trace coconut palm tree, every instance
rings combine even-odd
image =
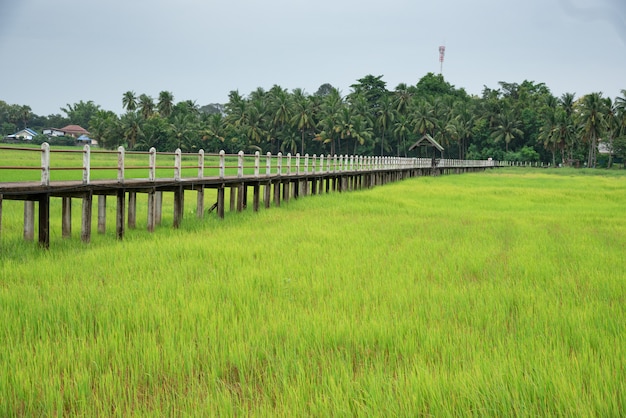
[[[123,96],[122,101],[124,109],[128,112],[132,112],[136,110],[138,105],[138,100],[135,92],[133,91],[128,91],[123,94]]]
[[[585,95],[582,99],[581,104],[581,119],[583,135],[583,139],[588,145],[588,154],[587,167],[596,167],[598,142],[604,131],[605,104],[602,98],[602,93],[597,92]]]
[[[379,104],[381,104],[377,110],[376,117],[376,125],[381,135],[380,151],[380,155],[383,156],[384,152],[385,135],[390,126],[392,125],[395,119],[396,112],[395,110],[394,103],[390,95],[385,95],[381,97]]]
[[[291,126],[292,126],[300,132],[301,136],[301,141],[300,152],[304,155],[305,147],[305,132],[314,129],[316,125],[314,118],[314,113],[312,103],[308,96],[305,95],[302,89],[294,89],[292,99],[293,115],[290,121]]]
[[[498,114],[495,119],[495,127],[491,135],[492,138],[496,143],[504,139],[505,144],[505,151],[509,152],[509,144],[515,137],[522,137],[524,133],[520,128],[521,124],[512,111],[508,109],[504,109],[504,111]]]
[[[160,115],[167,118],[172,114],[174,103],[174,97],[172,93],[168,91],[161,91],[159,94],[159,99],[157,105],[157,109]]]
[[[140,94],[139,99],[138,108],[140,112],[144,119],[148,119],[154,112],[154,103],[153,98],[145,94]]]

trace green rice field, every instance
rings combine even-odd
[[[222,221],[214,213],[195,219],[195,193],[189,192],[181,229],[171,229],[171,202],[165,201],[163,225],[150,234],[145,229],[145,201],[138,195],[137,229],[127,230],[124,241],[116,241],[113,224],[103,236],[94,232],[90,245],[80,242],[80,199],[75,199],[74,237],[61,239],[60,199],[53,199],[50,250],[22,240],[23,203],[4,200],[0,246],[0,417],[62,416],[279,416],[284,417],[415,416],[572,416],[613,417],[626,416],[626,174],[620,171],[510,168],[471,174],[416,178],[361,191],[305,197],[257,212],[228,213]]]

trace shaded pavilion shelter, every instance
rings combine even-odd
[[[432,148],[432,153],[433,165],[437,156],[437,150],[440,153],[439,158],[443,158],[443,154],[444,148],[428,134],[424,134],[419,140],[409,147],[409,152],[419,147]],[[429,154],[427,150],[426,152],[427,156]]]

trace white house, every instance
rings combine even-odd
[[[19,131],[12,135],[9,135],[5,138],[9,139],[24,140],[33,140],[34,137],[38,135],[39,134],[35,131],[29,128],[26,128]]]
[[[55,128],[47,128],[43,130],[43,134],[52,137],[56,137],[65,135],[65,132],[59,129]]]

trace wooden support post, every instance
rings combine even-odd
[[[246,184],[245,183],[241,185],[242,197],[242,209],[246,209],[247,208],[248,198],[248,188]]]
[[[289,180],[286,180],[283,184],[283,201],[288,202],[290,197],[290,193],[291,183]]]
[[[155,193],[155,225],[161,225],[162,218],[162,214],[163,192],[159,191]]]
[[[224,217],[225,195],[225,189],[223,185],[220,185],[218,189],[217,190],[217,210],[218,218],[223,219]]]
[[[147,230],[150,232],[154,232],[155,227],[156,223],[156,191],[152,190],[148,192],[148,197]]]
[[[89,243],[91,238],[92,210],[92,193],[88,192],[83,196],[82,203],[81,233],[81,241],[85,243]]]
[[[317,193],[317,178],[313,177],[311,180],[311,193],[312,195],[316,195]]]
[[[128,195],[128,228],[131,229],[135,229],[136,227],[136,192],[129,192]]]
[[[280,192],[281,184],[280,180],[278,180],[273,183],[274,191],[274,205],[278,207],[280,206]]]
[[[71,197],[62,197],[62,238],[70,238],[71,236],[72,217],[71,214]]]
[[[253,211],[256,212],[259,210],[260,194],[260,185],[259,183],[255,183],[253,187]]]
[[[175,228],[179,228],[181,224],[183,216],[183,211],[184,191],[182,186],[178,186],[174,192],[174,204],[173,227]]]
[[[198,218],[203,218],[204,216],[204,186],[200,185],[197,190],[197,209],[196,214]]]
[[[237,212],[241,212],[244,209],[245,193],[246,186],[242,183],[237,186],[236,191],[237,189]]]
[[[29,241],[34,241],[34,201],[26,200],[24,203],[24,240]]]
[[[106,195],[98,195],[98,219],[97,223],[98,223],[97,229],[99,234],[105,234],[106,230]]]
[[[4,194],[0,193],[0,237],[2,233],[2,211],[3,195]]]
[[[39,202],[39,226],[38,224],[39,233],[38,242],[41,247],[47,249],[49,248],[50,240],[50,194],[45,194],[40,197]]]
[[[263,198],[265,208],[269,208],[270,207],[271,193],[271,182],[269,182],[264,185],[264,200]]]
[[[235,186],[231,186],[230,189],[230,202],[229,211],[234,211],[236,207],[236,188]]]
[[[116,220],[116,238],[121,241],[124,237],[125,229],[125,194],[126,194],[124,189],[118,189],[116,197],[117,197]]]

